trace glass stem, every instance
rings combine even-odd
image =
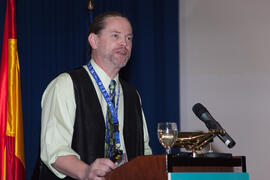
[[[166,149],[166,154],[170,154],[170,149]]]

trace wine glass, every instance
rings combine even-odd
[[[175,142],[178,135],[177,124],[174,122],[160,122],[162,123],[158,123],[157,132],[159,141],[164,148],[166,149],[166,153],[169,154],[170,154],[170,151]]]

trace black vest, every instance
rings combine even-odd
[[[91,164],[95,159],[104,157],[105,122],[101,107],[92,81],[85,69],[83,67],[68,72],[72,78],[74,89],[76,104],[76,114],[74,126],[74,131],[72,141],[72,147],[80,156],[82,161],[86,162],[87,164]],[[120,82],[123,90],[124,98],[124,123],[123,132],[126,150],[129,161],[135,157],[144,154],[144,140],[143,127],[142,114],[140,100],[136,91],[136,89],[129,85],[124,81],[120,79]],[[40,170],[40,179],[49,180],[59,179],[43,164]],[[64,179],[71,179],[73,178],[67,177]]]

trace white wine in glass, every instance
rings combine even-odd
[[[173,146],[176,140],[178,134],[177,125],[175,122],[164,122],[162,123],[158,123],[157,132],[159,141],[164,148],[166,149],[166,153],[169,154],[170,154],[171,147]]]

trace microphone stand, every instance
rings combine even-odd
[[[232,158],[232,154],[230,153],[226,153],[214,152],[212,147],[213,143],[214,140],[212,139],[209,144],[209,148],[208,152],[205,153],[204,152],[203,157],[212,158]]]

